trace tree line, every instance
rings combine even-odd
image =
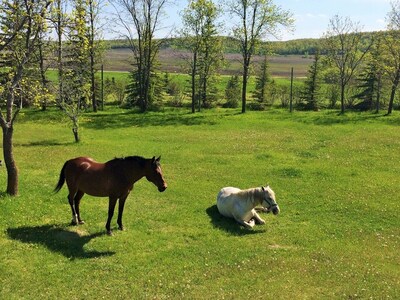
[[[7,193],[13,195],[18,194],[18,172],[12,152],[14,123],[21,108],[27,103],[34,103],[45,110],[49,102],[56,103],[70,118],[75,141],[79,141],[79,115],[84,108],[97,112],[102,85],[95,76],[101,65],[105,48],[102,34],[105,2],[90,0],[2,0],[0,7],[0,122],[3,132],[3,152],[8,176]],[[187,50],[187,71],[191,79],[191,108],[193,113],[202,107],[207,107],[215,94],[215,76],[223,65],[224,41],[221,37],[221,15],[229,15],[233,25],[229,30],[230,39],[225,39],[225,45],[241,54],[241,72],[229,81],[225,95],[228,99],[227,106],[235,106],[240,100],[242,113],[247,112],[248,83],[255,54],[265,53],[265,59],[257,75],[256,91],[253,96],[261,104],[269,97],[274,97],[274,83],[268,74],[268,63],[267,54],[271,53],[265,42],[268,36],[279,36],[280,30],[293,28],[294,22],[292,13],[275,4],[272,0],[227,0],[222,3],[212,0],[191,0],[181,14],[183,26],[177,33],[179,46]],[[304,88],[299,93],[299,105],[307,109],[318,109],[321,104],[321,91],[327,82],[338,88],[342,114],[345,110],[348,90],[358,76],[360,91],[359,96],[368,105],[379,105],[382,90],[389,84],[390,95],[388,113],[392,112],[394,100],[400,79],[400,16],[400,0],[395,0],[388,15],[388,30],[383,35],[367,37],[361,31],[361,26],[347,18],[336,16],[332,18],[321,45],[315,45],[310,52],[314,57]],[[119,28],[121,37],[127,41],[127,46],[132,52],[132,69],[125,93],[125,101],[145,112],[163,92],[162,79],[158,71],[158,51],[170,40],[156,39],[156,33],[162,26],[162,19],[170,2],[166,0],[109,0],[114,12],[113,27]],[[57,70],[56,87],[47,77],[49,67]]]

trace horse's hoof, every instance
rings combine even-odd
[[[78,223],[81,225],[86,223],[84,222],[86,221],[81,220],[80,219]]]
[[[111,230],[108,230],[107,233],[108,236],[113,236],[113,234]]]
[[[70,224],[71,226],[75,226],[79,224],[75,221],[73,219]]]
[[[122,226],[118,228],[120,231],[124,231],[125,230],[123,226]]]

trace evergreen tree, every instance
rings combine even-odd
[[[357,78],[358,84],[359,93],[353,96],[354,99],[359,99],[362,101],[356,105],[356,108],[363,110],[369,110],[375,108],[378,113],[379,109],[381,89],[382,75],[385,71],[385,64],[382,58],[382,43],[381,36],[377,35],[373,47],[372,47],[365,66],[359,77]]]
[[[304,89],[301,94],[300,98],[304,104],[304,108],[308,110],[319,110],[319,100],[320,80],[319,76],[320,66],[320,58],[319,51],[316,51],[315,53],[313,62],[308,71],[308,75],[305,84]]]
[[[223,107],[236,108],[237,108],[239,104],[239,102],[241,98],[241,88],[238,75],[233,75],[229,80],[225,89],[225,94],[226,102]]]
[[[268,85],[270,82],[270,75],[268,69],[269,69],[269,65],[267,55],[265,55],[262,63],[260,67],[260,72],[258,76],[256,78],[256,84],[254,94],[254,98],[260,102],[266,102],[267,100],[267,93]]]
[[[368,63],[363,71],[357,79],[358,83],[357,87],[359,88],[360,92],[352,97],[361,100],[361,102],[357,104],[355,108],[362,110],[369,110],[373,108],[376,97],[378,86],[378,76],[375,65],[371,63]]]

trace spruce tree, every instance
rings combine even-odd
[[[239,102],[241,98],[241,88],[238,75],[234,75],[233,77],[232,75],[228,82],[225,91],[225,97],[227,102],[224,105],[224,107],[234,108],[238,108]]]
[[[305,85],[300,97],[303,103],[303,108],[307,110],[315,110],[315,111],[319,109],[319,99],[320,81],[319,77],[320,65],[320,56],[319,51],[315,51],[314,60],[308,71],[308,75],[306,80]]]
[[[268,70],[269,66],[267,55],[265,55],[262,63],[260,67],[260,71],[259,76],[256,77],[256,85],[255,90],[253,95],[255,99],[259,101],[260,102],[266,102],[267,100],[267,89],[268,85],[270,82],[270,75]]]

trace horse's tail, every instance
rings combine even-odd
[[[57,184],[57,185],[54,190],[55,193],[59,192],[63,185],[64,185],[65,179],[65,170],[67,163],[68,162],[66,162],[61,170],[58,183]]]

